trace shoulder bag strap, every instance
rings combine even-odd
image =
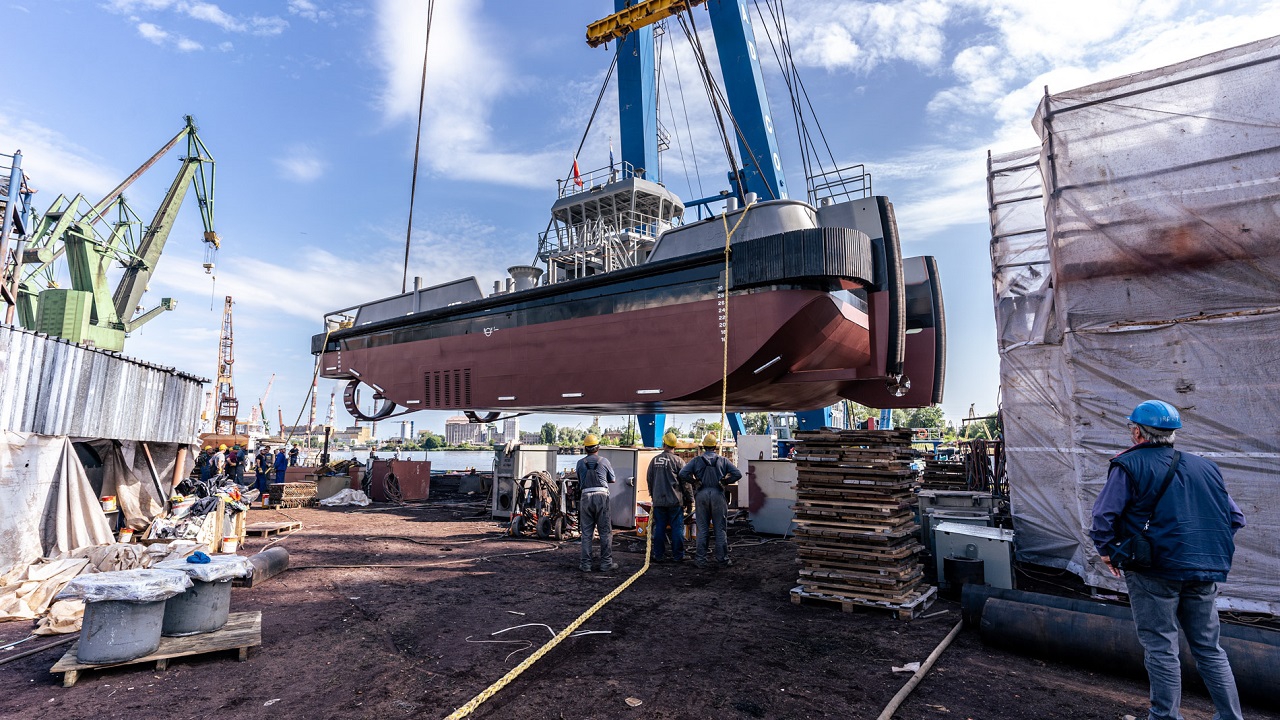
[[[1177,467],[1181,459],[1180,452],[1175,450],[1168,470],[1156,495],[1147,519],[1143,526],[1144,531],[1148,529],[1155,512],[1163,496],[1167,490],[1176,472]]]

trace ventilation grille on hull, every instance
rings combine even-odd
[[[471,409],[471,369],[432,371],[425,373],[425,388],[424,397],[427,407],[443,409]]]

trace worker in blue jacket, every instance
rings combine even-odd
[[[718,440],[715,434],[707,433],[702,442],[703,453],[682,467],[678,475],[682,480],[692,481],[696,489],[695,517],[697,530],[695,565],[700,569],[706,567],[709,535],[713,526],[715,535],[715,557],[720,567],[730,567],[733,563],[728,554],[727,531],[727,500],[724,486],[736,483],[742,476],[741,471],[725,458],[717,454]]]
[[[1234,533],[1246,524],[1244,516],[1228,493],[1217,464],[1191,453],[1174,451],[1175,432],[1183,426],[1177,408],[1158,399],[1140,403],[1128,418],[1132,447],[1112,459],[1108,478],[1094,505],[1091,536],[1104,567],[1116,577],[1124,576],[1150,682],[1150,719],[1155,720],[1180,720],[1181,672],[1179,658],[1179,629],[1185,638],[1216,709],[1215,719],[1238,720],[1242,718],[1236,686],[1226,655],[1219,643],[1218,584],[1227,578],[1234,552]],[[1150,540],[1150,564],[1138,567],[1131,548],[1140,532]]]
[[[284,448],[282,447],[277,449],[274,459],[275,483],[284,483],[289,465],[289,459]]]

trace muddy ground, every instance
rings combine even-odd
[[[577,569],[577,546],[502,539],[495,524],[478,515],[479,507],[436,503],[414,507],[378,506],[358,511],[335,509],[252,510],[250,521],[297,519],[304,527],[286,538],[252,539],[243,552],[255,552],[273,541],[289,549],[294,569],[256,588],[233,590],[232,611],[262,610],[264,643],[242,664],[230,653],[173,660],[166,672],[145,665],[85,672],[74,688],[64,689],[49,669],[66,647],[0,666],[0,718],[131,718],[443,718],[533,652],[525,646],[550,638],[547,628],[529,627],[490,638],[490,633],[525,623],[544,623],[559,631],[643,564],[642,546],[623,541],[615,552],[621,571],[583,575]],[[475,712],[478,718],[874,718],[910,675],[893,673],[890,666],[923,660],[959,619],[958,606],[941,600],[930,612],[944,613],[904,623],[876,610],[847,614],[825,607],[792,605],[788,592],[798,578],[794,547],[785,541],[759,545],[740,538],[733,569],[699,571],[691,565],[657,565],[582,627],[612,632],[568,639]],[[965,630],[897,713],[896,718],[1118,718],[1145,713],[1146,682],[988,649],[973,630]],[[1187,720],[1212,717],[1206,695],[1188,691],[1184,707]],[[27,636],[27,623],[0,624],[0,644]],[[321,565],[416,565],[424,567],[325,568]],[[1280,715],[1246,707],[1248,717],[1280,719]]]

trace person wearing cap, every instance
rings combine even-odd
[[[277,449],[273,462],[275,473],[275,483],[285,483],[287,471],[290,464],[285,449],[282,447]]]
[[[261,496],[265,496],[268,492],[269,475],[272,465],[272,453],[266,445],[259,448],[255,458],[255,486],[258,490]]]
[[[609,506],[609,485],[616,480],[615,472],[608,460],[598,455],[600,440],[595,434],[588,434],[584,440],[586,456],[577,462],[576,471],[581,495],[579,503],[579,528],[581,535],[580,570],[586,572],[592,571],[592,537],[598,534],[600,546],[600,571],[618,570],[619,565],[613,562],[611,552],[612,530]]]
[[[212,473],[212,466],[211,462],[212,454],[212,446],[207,445],[202,448],[196,459],[195,467],[201,480],[208,480]]]
[[[652,459],[647,469],[647,486],[653,509],[649,521],[649,531],[652,535],[651,559],[655,562],[665,562],[668,537],[670,541],[672,561],[680,562],[684,561],[684,508],[692,504],[692,492],[687,482],[681,480],[679,474],[685,464],[674,452],[678,439],[674,432],[667,432],[663,438],[663,451]]]
[[[299,458],[300,450],[297,442],[294,442],[288,453],[289,466],[297,466],[299,462]]]
[[[236,443],[227,455],[227,473],[231,480],[240,485],[243,485],[244,467],[246,463],[245,451]]]
[[[210,462],[213,468],[210,476],[217,475],[222,475],[226,471],[227,463],[227,446],[223,444],[219,446],[217,452],[212,455]]]
[[[1150,719],[1180,719],[1181,678],[1179,634],[1185,638],[1216,709],[1215,719],[1240,720],[1242,715],[1234,678],[1226,655],[1219,643],[1219,619],[1215,603],[1220,582],[1225,581],[1233,560],[1235,532],[1245,526],[1245,517],[1228,493],[1218,465],[1196,454],[1174,450],[1175,435],[1183,425],[1177,408],[1166,402],[1151,399],[1138,405],[1127,419],[1131,447],[1112,459],[1106,482],[1093,507],[1091,536],[1103,567],[1115,577],[1124,577],[1150,683]],[[1149,562],[1142,563],[1133,549],[1134,539],[1143,534],[1151,547]]]
[[[715,558],[720,567],[728,567],[733,564],[728,555],[727,530],[727,500],[725,494],[725,485],[736,483],[743,474],[732,463],[717,454],[718,441],[714,433],[707,433],[702,441],[703,453],[685,465],[678,474],[681,479],[692,481],[696,489],[696,510],[695,515],[697,530],[695,561],[696,567],[703,568],[707,565],[708,534],[712,525],[715,533]]]

